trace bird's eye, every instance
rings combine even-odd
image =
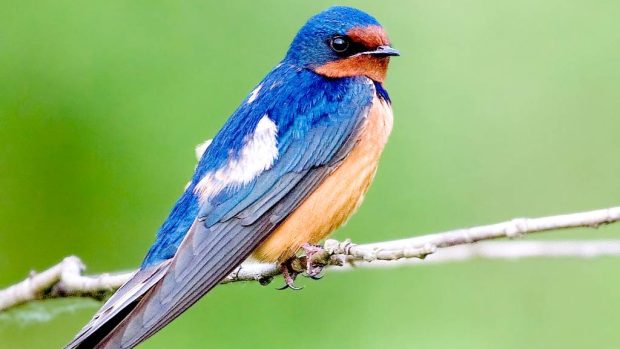
[[[333,37],[330,41],[330,45],[331,49],[337,53],[343,53],[349,49],[350,44],[348,38],[341,36],[335,36],[337,37]]]

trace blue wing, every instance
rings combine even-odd
[[[262,93],[250,104],[247,98],[230,118],[203,154],[191,182],[158,232],[156,241],[152,246],[144,260],[142,268],[157,264],[173,257],[197,215],[210,213],[206,224],[211,225],[224,217],[231,218],[244,206],[261,197],[265,200],[272,196],[263,197],[276,180],[295,175],[286,172],[294,172],[325,164],[353,131],[355,120],[372,101],[372,88],[361,78],[330,80],[305,70],[300,71],[295,67],[281,65],[269,74],[260,84]],[[242,188],[230,188],[212,200],[213,205],[201,208],[194,190],[198,182],[207,172],[215,170],[225,165],[231,152],[239,152],[244,145],[243,141],[254,129],[265,114],[277,124],[279,159],[272,170],[262,176],[260,184],[254,181]],[[374,85],[377,91],[383,91],[382,87]]]
[[[185,218],[171,225],[173,235],[159,234],[156,243],[145,260],[146,269],[174,254],[161,279],[142,296],[115,317],[113,326],[101,324],[90,330],[99,343],[96,347],[131,348],[150,336],[175,318],[216,285],[237,266],[332,172],[347,155],[355,144],[372,102],[374,87],[363,78],[329,80],[308,71],[280,65],[259,86],[269,93],[260,94],[251,104],[246,100],[217,135],[201,159],[191,182],[176,208],[186,218],[188,213],[195,214],[187,234],[180,233],[178,228],[187,223]],[[243,148],[243,142],[265,114],[277,125],[278,157],[271,167],[243,186],[230,185],[200,205],[193,195],[194,188],[205,174],[224,166],[231,156]]]

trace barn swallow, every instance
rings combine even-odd
[[[162,226],[139,271],[110,298],[66,348],[133,348],[172,321],[207,293],[246,259],[283,264],[303,247],[318,243],[346,221],[360,204],[375,175],[379,159],[392,128],[391,100],[383,86],[390,58],[400,54],[391,45],[386,32],[375,18],[357,9],[346,7],[332,7],[309,19],[296,35],[284,59],[253,89],[212,140],[206,144],[191,180]],[[292,276],[284,274],[287,284],[292,285]]]

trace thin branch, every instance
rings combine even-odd
[[[356,245],[346,241],[342,243],[330,243],[334,240],[327,240],[324,248],[334,254],[346,254],[358,259],[367,261],[378,260],[393,260],[403,258],[422,258],[438,249],[458,245],[474,243],[480,241],[501,238],[515,238],[534,233],[571,228],[582,227],[596,228],[602,225],[613,223],[620,220],[620,206],[604,209],[577,213],[535,218],[518,218],[505,222],[489,225],[467,228],[397,240],[361,245]]]
[[[606,209],[570,214],[530,219],[520,218],[501,223],[451,231],[399,240],[357,245],[347,241],[326,240],[324,244],[323,250],[312,257],[311,263],[327,266],[340,266],[339,270],[348,270],[361,267],[385,267],[465,261],[478,258],[489,259],[514,259],[544,257],[563,257],[586,258],[609,256],[620,257],[620,240],[602,241],[590,240],[576,241],[485,242],[474,244],[475,242],[506,237],[514,238],[533,233],[577,227],[595,227],[620,221],[620,206]],[[30,301],[53,298],[77,296],[101,299],[115,290],[130,278],[134,272],[130,272],[92,276],[82,276],[84,266],[78,257],[72,256],[66,258],[60,263],[40,273],[32,273],[26,280],[0,291],[0,312]],[[222,284],[240,281],[259,281],[264,284],[280,273],[279,266],[274,264],[256,264],[244,263],[223,280]],[[301,256],[292,266],[301,273],[306,257]]]
[[[459,245],[441,249],[424,259],[414,258],[405,258],[397,260],[377,260],[370,262],[358,262],[333,269],[339,271],[344,271],[354,268],[362,267],[383,268],[392,268],[402,266],[412,266],[461,262],[479,259],[492,260],[515,260],[541,258],[572,258],[587,259],[603,257],[620,257],[620,240],[575,240],[565,241],[524,241],[496,242],[488,241],[465,245]]]

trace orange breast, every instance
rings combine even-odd
[[[254,252],[252,257],[260,261],[271,262],[282,262],[295,254],[303,244],[308,243],[314,244],[326,237],[348,219],[362,202],[364,196],[374,177],[379,159],[392,128],[392,115],[391,106],[375,97],[359,141],[348,156],[336,170],[264,241]]]

